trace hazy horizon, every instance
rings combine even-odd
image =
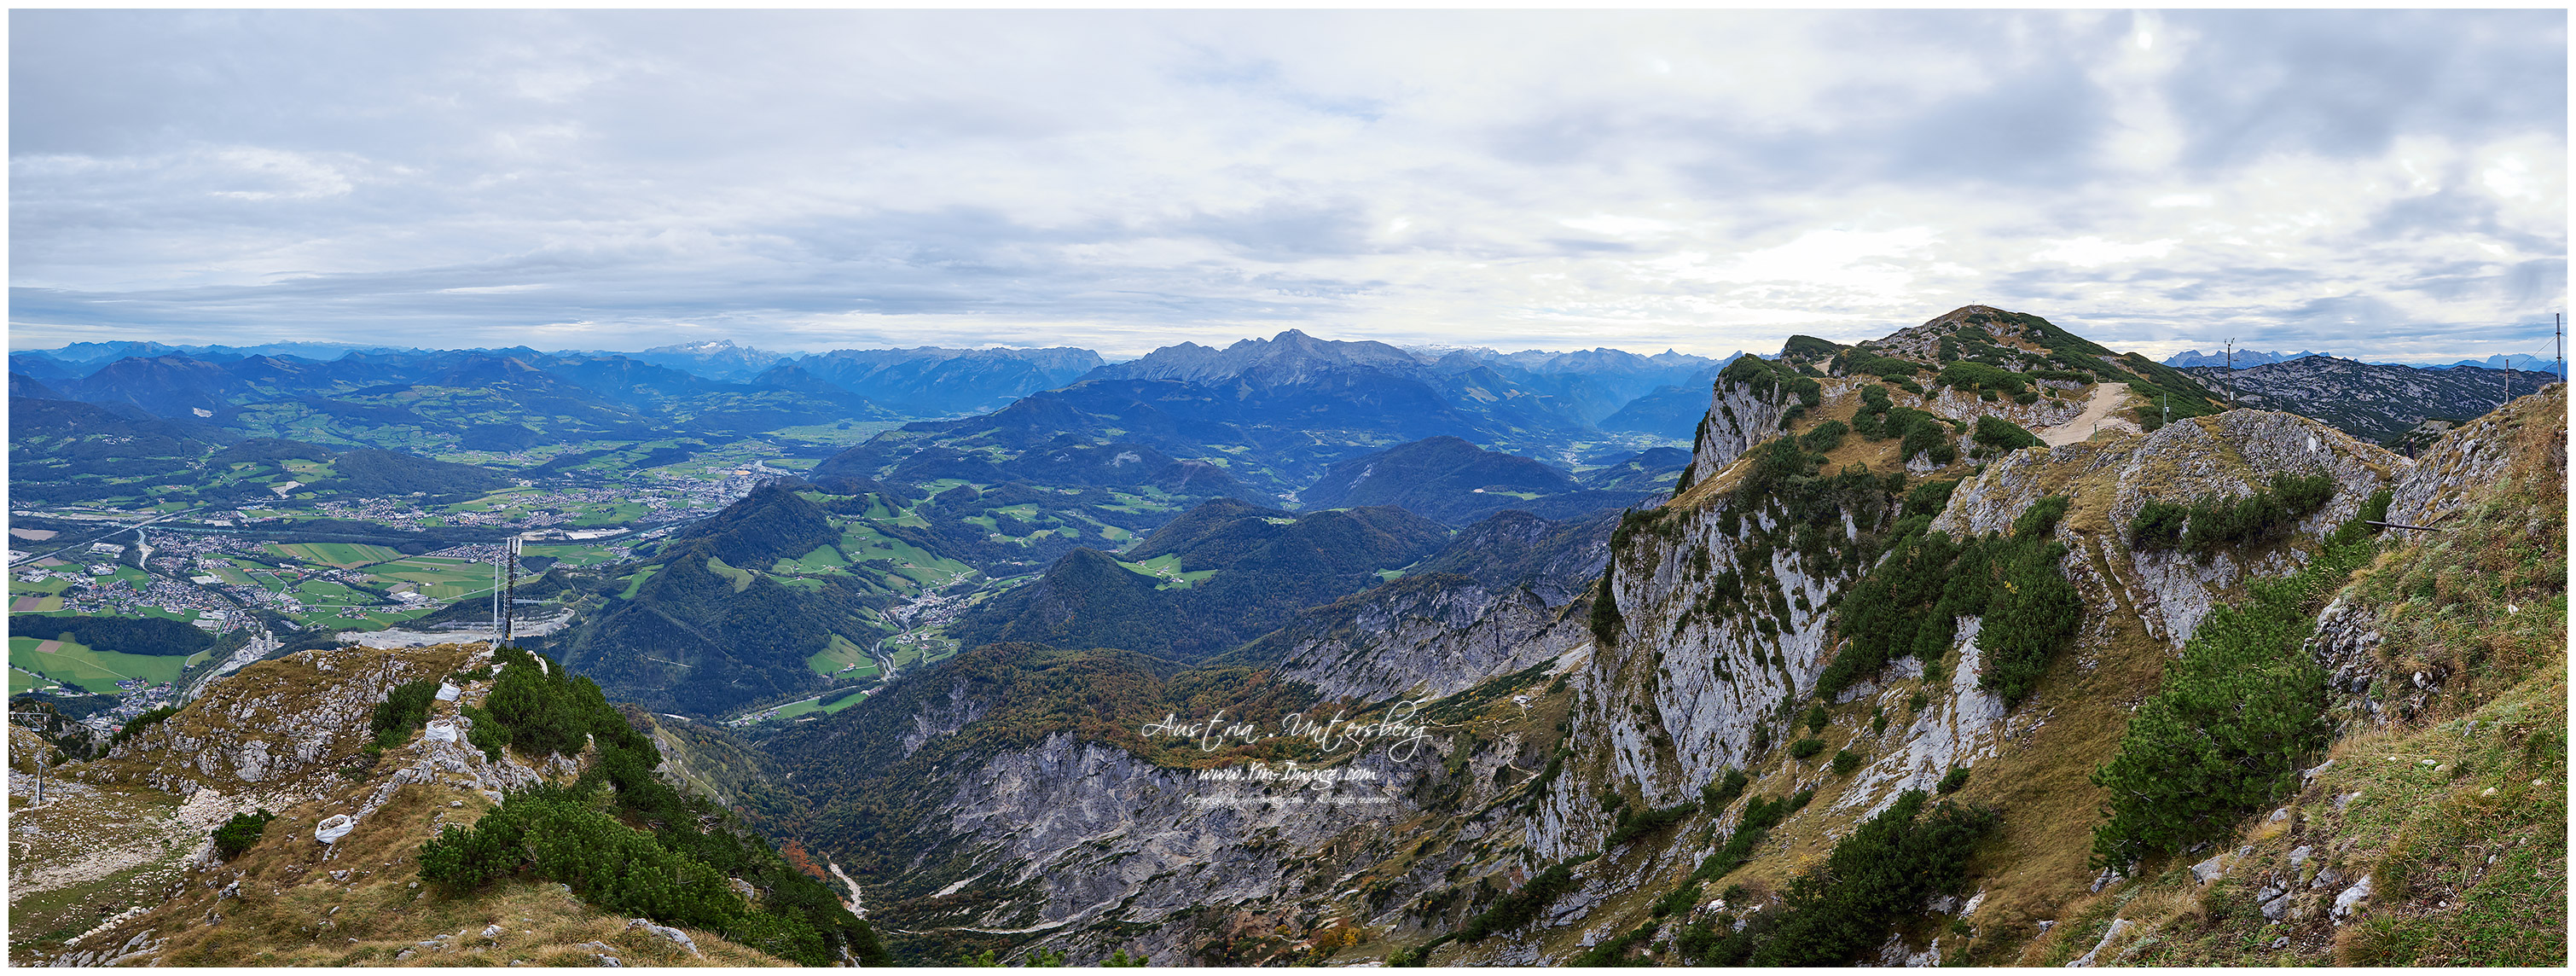
[[[813,348],[783,348],[734,341],[728,338],[696,340],[630,348],[531,348],[543,354],[610,354],[631,355],[684,345],[730,343],[736,348],[792,356],[807,356],[842,350],[894,350],[922,348],[936,344],[901,346],[848,346]],[[153,341],[172,347],[256,348],[279,345],[311,345],[359,350],[380,349],[398,351],[467,351],[518,348],[514,346],[412,346],[299,340],[267,342],[171,342],[147,339],[119,339],[106,342]],[[2239,345],[2236,354],[2321,355],[2379,363],[2424,366],[2446,366],[2481,361],[2496,355],[2534,355],[2547,360],[2558,350],[2545,346],[2536,353],[2503,352],[2414,359],[2367,358],[2330,349],[2305,351],[2258,349]],[[1679,350],[1600,346],[1580,348],[1505,348],[1490,344],[1466,343],[1389,344],[1418,354],[1426,351],[1479,350],[1505,355],[1525,353],[1564,354],[1608,349],[1649,357]],[[1221,349],[1241,341],[1276,340],[1274,336],[1244,336],[1212,342],[1202,338],[1180,338],[1153,348],[1157,349],[1192,342]],[[1686,353],[1711,359],[1722,359],[1738,353],[1775,357],[1781,342],[1764,347],[1738,349],[1716,354]],[[1078,346],[1048,346],[989,343],[980,345],[937,347],[978,350],[999,349],[1090,348]],[[1117,354],[1093,348],[1108,364],[1128,361],[1149,353]],[[57,352],[68,344],[11,348],[11,352]],[[2220,350],[2185,348],[2156,355],[2160,361],[2177,353],[2193,351],[2218,356]],[[1383,341],[1357,337],[1308,334],[1315,338],[1333,341]],[[2115,347],[2114,352],[2133,351]]]

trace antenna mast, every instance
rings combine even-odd
[[[490,599],[491,615],[492,649],[495,653],[504,643],[501,635],[504,593],[503,562],[507,547],[505,542],[501,552],[496,552],[493,562],[494,576]]]
[[[2232,350],[2234,339],[2229,337],[2226,341],[2226,373],[2227,377],[2226,390],[2226,396],[2228,409],[2234,409]]]
[[[504,557],[506,564],[506,580],[502,592],[502,611],[499,628],[499,639],[504,645],[510,642],[514,622],[516,563],[521,551],[522,539],[518,536],[512,536],[505,542]]]

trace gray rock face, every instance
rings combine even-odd
[[[1279,869],[1279,850],[1341,852],[1357,871],[1395,844],[1386,829],[1420,812],[1401,791],[1416,771],[1376,750],[1350,764],[1372,777],[1320,788],[1284,782],[1213,783],[1199,779],[1195,771],[1158,768],[1120,750],[1058,734],[1034,749],[1004,752],[960,776],[956,791],[941,811],[950,831],[983,852],[970,873],[948,887],[1033,888],[1037,901],[997,900],[986,911],[983,926],[1020,931],[1068,930],[1105,915],[1148,925],[1203,905],[1254,902],[1285,897],[1301,878]],[[1177,947],[1148,936],[1142,944],[1156,958],[1171,956]]]
[[[2395,481],[2387,521],[2403,524],[2432,527],[2447,515],[2472,487],[2494,482],[2513,459],[2505,441],[2512,431],[2507,416],[2489,414],[2458,427],[2419,456],[2409,470]],[[2565,457],[2558,457],[2556,465],[2564,467]]]
[[[1784,389],[1775,389],[1770,396],[1759,395],[1746,386],[1720,381],[1713,388],[1707,419],[1694,445],[1693,460],[1681,480],[1694,485],[1717,475],[1746,450],[1781,433],[1786,410],[1800,401]],[[1838,387],[1827,385],[1827,396]],[[1842,381],[1841,385],[1850,386],[1857,381]]]
[[[1528,589],[1492,594],[1464,577],[1445,577],[1455,583],[1403,587],[1371,595],[1353,610],[1347,623],[1324,634],[1300,639],[1289,649],[1280,666],[1281,676],[1314,685],[1322,697],[1373,700],[1401,697],[1440,697],[1460,692],[1488,678],[1517,671],[1588,645],[1592,640],[1582,620],[1563,617]]]
[[[2270,894],[2259,896],[2261,913],[2268,920],[2279,921],[2284,918],[2289,908],[2292,897],[2291,893],[2274,889],[2266,889]]]

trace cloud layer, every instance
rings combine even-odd
[[[719,336],[782,350],[920,343],[1086,345],[1114,354],[1300,328],[1322,336],[1524,348],[1771,349],[1790,332],[1863,339],[1973,301],[2035,312],[2114,345],[2157,353],[2218,343],[2415,360],[2543,350],[2566,291],[2566,15],[2562,12],[1893,13],[110,12],[21,11],[11,14],[11,347],[105,338],[624,348]]]

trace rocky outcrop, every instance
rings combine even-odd
[[[1768,395],[1722,377],[1713,384],[1710,406],[1694,442],[1693,460],[1680,478],[1682,484],[1696,484],[1716,475],[1753,446],[1780,434],[1787,412],[1800,402],[1787,388],[1774,388]]]
[[[1465,576],[1411,578],[1400,584],[1373,590],[1313,613],[1315,629],[1284,638],[1288,645],[1278,664],[1281,676],[1313,685],[1324,699],[1371,701],[1402,697],[1438,698],[1461,692],[1491,677],[1518,671],[1590,645],[1592,639],[1582,620],[1570,618],[1526,588],[1492,594]]]
[[[1367,852],[1388,853],[1383,830],[1418,813],[1402,792],[1413,773],[1378,752],[1342,767],[1344,781],[1327,784],[1201,780],[1197,771],[1154,767],[1125,752],[1058,734],[1034,749],[1001,753],[960,778],[958,790],[942,812],[955,834],[971,838],[981,870],[950,887],[1034,888],[1034,904],[1016,899],[992,903],[982,922],[1032,931],[1070,930],[1103,918],[1129,925],[1158,923],[1202,905],[1264,902],[1288,896],[1304,878],[1279,870],[1280,856],[1340,855],[1358,866],[1372,862]]]
[[[2059,539],[2113,559],[2112,578],[2103,581],[2141,617],[2149,631],[2179,649],[2216,600],[2252,574],[2284,573],[2304,558],[2295,547],[2262,552],[2247,566],[2244,554],[2221,553],[2205,560],[2181,552],[2132,552],[2126,545],[2126,526],[2149,501],[2187,503],[2203,497],[2242,498],[2266,487],[2274,475],[2328,475],[2336,487],[2331,500],[2296,526],[2301,535],[2317,535],[2356,515],[2372,494],[2409,466],[2408,460],[2311,419],[2283,413],[2243,410],[2176,422],[2152,434],[2017,451],[1992,461],[1982,472],[1961,483],[1932,528],[1958,535],[2004,531],[2032,504],[2046,495],[2078,495],[2077,507],[2100,512],[2092,518],[2072,517],[2060,526]]]
[[[460,644],[400,651],[350,646],[319,649],[255,664],[208,686],[201,696],[176,715],[142,730],[81,771],[81,776],[131,779],[184,797],[208,786],[229,793],[247,789],[313,791],[307,781],[354,762],[371,735],[368,725],[374,709],[395,685],[458,671],[475,652]]]

